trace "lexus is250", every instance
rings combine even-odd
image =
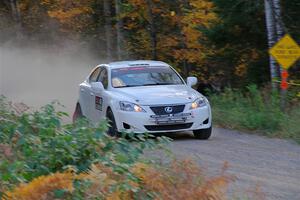
[[[102,64],[95,67],[87,77],[79,86],[79,97],[73,117],[73,120],[84,116],[95,124],[99,123],[101,120],[107,118],[110,124],[108,134],[115,135],[121,132],[146,133],[160,133],[186,131],[193,131],[195,137],[199,139],[207,139],[211,136],[212,122],[211,108],[208,99],[191,87],[197,83],[197,78],[193,77],[188,77],[186,82],[171,66],[163,62],[157,61],[147,61],[139,60],[137,61],[130,61],[114,62],[107,64]]]

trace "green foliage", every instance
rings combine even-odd
[[[157,140],[147,140],[142,136],[133,140],[138,140],[138,142],[130,141],[124,138],[115,139],[106,135],[107,123],[102,121],[99,127],[92,127],[87,120],[80,121],[75,124],[61,125],[61,118],[67,114],[55,111],[55,103],[44,106],[41,110],[33,113],[29,112],[17,113],[9,103],[2,97],[0,100],[0,154],[0,193],[21,182],[27,182],[39,176],[65,170],[71,168],[80,171],[88,170],[92,163],[100,163],[111,168],[119,174],[125,174],[130,181],[135,178],[129,171],[130,168],[140,157],[145,149],[157,147],[161,144],[167,142],[167,138],[160,138]]]
[[[202,30],[208,38],[210,47],[215,49],[214,54],[209,57],[207,62],[212,64],[211,73],[222,72],[225,78],[224,82],[236,88],[245,86],[254,83],[260,85],[269,80],[267,44],[265,25],[264,2],[259,0],[248,1],[234,0],[211,0],[216,6],[216,12],[221,19],[221,23],[217,23],[211,28]]]
[[[296,20],[297,15],[299,15],[300,3],[298,0],[290,0],[288,1],[281,1],[283,18],[284,22],[286,25],[287,30],[298,42],[299,44],[300,36],[300,31],[299,29],[300,25],[300,21],[298,20]]]
[[[247,86],[247,91],[243,93],[240,91],[227,88],[221,95],[211,95],[210,98],[212,105],[214,122],[221,126],[236,129],[248,130],[260,132],[269,136],[277,136],[285,138],[290,138],[300,142],[300,129],[299,125],[300,121],[300,106],[298,102],[293,105],[290,105],[286,112],[282,112],[280,108],[280,97],[278,93],[273,93],[269,96],[269,92],[261,91],[254,85]]]

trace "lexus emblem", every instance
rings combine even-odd
[[[165,107],[164,109],[166,113],[172,113],[173,112],[173,108],[171,107]]]

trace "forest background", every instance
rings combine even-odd
[[[122,60],[150,59],[161,60],[170,64],[176,68],[184,78],[191,76],[196,76],[200,84],[197,89],[203,92],[203,87],[211,89],[218,93],[209,97],[213,106],[214,123],[228,128],[252,130],[295,139],[300,142],[299,118],[300,80],[300,65],[298,60],[289,70],[289,86],[284,109],[280,109],[280,66],[269,56],[268,49],[274,45],[285,33],[290,34],[299,45],[300,39],[300,22],[299,18],[300,2],[296,0],[283,1],[275,0],[149,0],[34,0],[1,0],[0,5],[0,46],[12,46],[16,48],[28,47],[37,47],[56,51],[76,51],[77,55],[86,53],[102,62]],[[40,55],[36,51],[34,56]]]
[[[213,84],[217,87],[223,87],[227,86],[241,88],[253,83],[260,86],[270,82],[270,77],[267,33],[265,15],[265,2],[261,0],[167,0],[79,0],[75,1],[63,0],[22,0],[12,1],[2,0],[0,4],[0,27],[1,33],[0,44],[6,43],[13,40],[23,44],[30,45],[37,44],[47,46],[65,44],[60,41],[80,41],[81,48],[90,49],[94,54],[109,61],[135,59],[156,59],[164,61],[173,65],[180,71],[183,76],[196,75],[199,79]],[[296,0],[281,1],[281,16],[284,23],[284,31],[290,34],[299,44],[300,32],[300,20],[298,20],[300,7],[300,2]],[[299,83],[299,63],[290,69],[291,79]]]

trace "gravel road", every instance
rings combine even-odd
[[[194,139],[191,133],[181,133],[174,135],[167,135],[175,140],[169,145],[175,155],[180,158],[192,157],[211,175],[217,174],[221,169],[226,160],[229,164],[228,173],[236,176],[236,181],[231,184],[229,194],[236,195],[241,192],[252,190],[258,185],[267,199],[300,200],[300,145],[290,141],[278,139],[272,139],[256,135],[252,135],[219,128],[214,128],[212,138],[206,141],[202,141]]]

